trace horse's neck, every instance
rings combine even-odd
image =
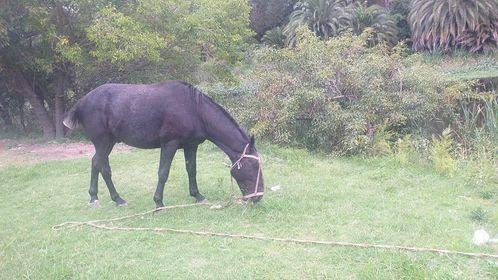
[[[211,111],[209,115],[212,116],[216,116],[212,121],[206,121],[206,129],[207,139],[212,142],[225,152],[232,162],[236,161],[239,158],[248,142],[247,136],[242,133],[239,128],[238,125],[231,120],[222,112],[214,108],[210,108]]]

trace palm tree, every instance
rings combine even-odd
[[[450,51],[458,47],[463,47],[473,52],[483,51],[486,49],[498,47],[498,5],[496,0],[413,0],[409,17],[409,21],[412,32],[413,50],[427,50],[432,51],[437,50]]]
[[[393,46],[398,40],[398,32],[396,24],[389,16],[385,9],[377,5],[367,6],[363,4],[355,3],[353,8],[350,13],[348,24],[354,34],[359,35],[367,28],[371,28],[373,31],[372,44],[376,44],[380,42],[387,42]]]
[[[347,0],[305,0],[303,1],[299,1],[295,4],[294,9],[289,18],[289,23],[285,26],[284,31],[286,38],[286,43],[289,45],[295,45],[296,41],[296,30],[298,26],[304,25],[309,27],[316,35],[325,40],[333,36],[338,35],[341,30],[347,25],[348,19],[346,10],[350,7]]]
[[[362,1],[344,0],[307,0],[297,2],[287,24],[284,29],[284,34],[288,45],[295,45],[296,41],[296,30],[298,26],[303,25],[308,26],[316,35],[325,40],[331,37],[339,35],[342,31],[349,29],[356,35],[360,34],[367,28],[371,28],[373,32],[372,44],[376,44],[382,41],[386,41],[393,44],[398,40],[396,23],[390,18],[386,9],[377,5],[366,6],[368,5]]]
[[[269,46],[276,47],[283,47],[285,44],[285,36],[281,27],[279,26],[278,26],[270,30],[266,31],[262,38],[262,42]]]

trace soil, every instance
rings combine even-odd
[[[70,159],[83,157],[90,158],[93,156],[95,150],[92,144],[88,142],[56,143],[32,143],[19,141],[0,139],[0,167],[15,164],[33,163],[45,161]],[[124,144],[120,143],[114,146],[113,153],[131,151],[133,148]]]

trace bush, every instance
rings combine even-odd
[[[298,42],[295,49],[276,49],[264,47],[256,51],[252,59],[249,69],[242,74],[240,85],[230,89],[230,99],[236,99],[229,104],[238,104],[232,110],[255,134],[281,144],[289,144],[301,146],[311,149],[321,149],[338,152],[342,154],[376,154],[388,152],[393,141],[406,134],[433,130],[440,119],[453,114],[446,101],[452,99],[445,95],[445,81],[441,80],[433,68],[420,63],[416,56],[406,57],[407,50],[404,45],[399,45],[391,49],[383,45],[367,47],[372,35],[369,30],[358,36],[347,34],[325,41],[321,41],[306,29],[301,28],[298,33]],[[212,95],[227,90],[215,85],[210,91]]]
[[[431,155],[431,160],[436,171],[448,175],[453,176],[456,169],[456,162],[452,155],[452,151],[453,141],[451,137],[451,129],[447,128],[442,133],[441,137],[437,138],[433,138],[431,145],[430,151]]]

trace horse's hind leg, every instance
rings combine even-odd
[[[94,176],[95,173],[94,170],[100,172],[107,186],[112,200],[119,206],[123,206],[127,205],[127,202],[121,198],[117,192],[112,180],[111,170],[108,157],[115,143],[110,137],[104,137],[98,141],[93,141],[95,148],[96,152],[92,161],[92,176],[90,188],[89,192],[91,197],[90,204],[92,201],[92,195],[95,195],[95,198],[97,198],[97,186],[98,176]]]
[[[184,152],[186,168],[188,174],[189,184],[189,191],[191,196],[195,198],[197,202],[201,203],[206,201],[203,195],[201,195],[198,189],[196,178],[196,156],[198,145],[193,145],[184,148]]]
[[[95,154],[92,158],[91,173],[91,177],[89,190],[90,200],[88,205],[93,208],[94,208],[99,206],[98,191],[98,179],[99,171],[98,167],[97,154]]]

